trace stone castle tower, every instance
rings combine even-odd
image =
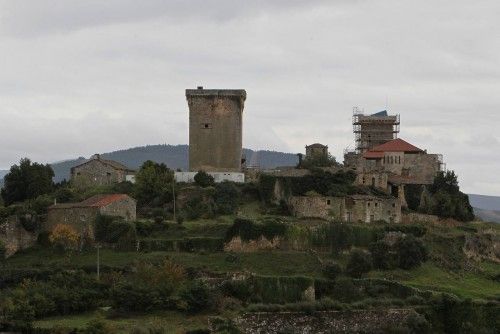
[[[198,86],[198,89],[187,89],[186,93],[189,109],[189,170],[195,172],[201,170],[209,172],[240,172],[242,163],[242,116],[246,94],[245,90],[204,89]]]
[[[355,107],[353,111],[353,130],[355,135],[356,149],[356,153],[363,153],[371,148],[385,143],[396,138],[399,131],[400,119],[399,114],[395,115],[389,115],[386,110],[376,113],[370,115],[366,115]]]

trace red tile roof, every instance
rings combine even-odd
[[[374,147],[369,151],[378,152],[424,152],[421,149],[403,140],[403,139],[398,138],[393,140],[392,140],[380,145]]]
[[[125,194],[102,194],[100,195],[96,195],[89,198],[81,202],[77,203],[71,203],[55,204],[49,207],[49,209],[58,209],[75,208],[79,208],[98,207],[98,208],[106,206],[112,203],[126,198],[131,198]]]
[[[101,207],[105,206],[128,197],[127,195],[123,194],[109,194],[107,195],[96,195],[89,198],[81,202],[80,205],[84,206]]]

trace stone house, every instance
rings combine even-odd
[[[78,187],[87,187],[108,185],[121,182],[128,181],[134,182],[135,171],[118,162],[111,160],[102,159],[97,153],[89,160],[75,167],[71,168],[71,182]]]
[[[93,196],[79,203],[72,203],[54,204],[48,208],[47,221],[43,230],[50,231],[57,224],[70,224],[78,232],[80,236],[87,236],[93,239],[93,225],[95,220],[99,214],[118,217],[121,217],[127,221],[134,221],[136,218],[136,200],[125,194],[104,194]]]
[[[390,223],[401,223],[401,201],[397,198],[389,196],[384,197],[368,195],[349,195],[351,196],[339,197],[315,196],[294,196],[290,197],[288,202],[291,211],[294,216],[301,218],[313,218],[330,219],[347,222],[361,222],[368,223],[381,220]]]

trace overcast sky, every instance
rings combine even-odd
[[[340,0],[336,1],[206,0],[0,0],[0,169],[5,169],[25,156],[39,162],[50,162],[149,144],[186,144],[188,140],[188,109],[183,90],[201,85],[207,88],[242,88],[248,91],[244,114],[244,147],[303,153],[305,144],[324,142],[340,161],[344,147],[353,147],[351,118],[353,105],[371,113],[385,109],[402,115],[400,137],[430,152],[443,154],[448,168],[457,171],[463,191],[500,196],[500,2],[475,0],[402,0],[386,1]]]

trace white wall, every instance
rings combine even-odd
[[[245,183],[245,178],[244,173],[234,172],[209,172],[207,173],[213,177],[215,182],[218,183],[225,181],[230,181],[238,183]],[[190,183],[194,182],[194,177],[198,172],[175,172],[174,176],[177,183],[178,182],[183,182]]]

